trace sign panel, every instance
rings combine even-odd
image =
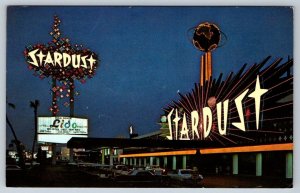
[[[73,137],[84,137],[86,138],[88,134],[88,119],[81,118],[67,117],[59,116],[57,117],[38,117],[38,131],[37,129],[38,137],[38,142],[62,143],[66,143]]]
[[[85,135],[61,135],[45,134],[38,134],[37,137],[38,142],[43,142],[54,143],[58,143],[65,144],[73,137],[79,137],[86,138],[89,136]]]
[[[36,131],[40,134],[49,134],[70,135],[87,135],[88,133],[88,120],[86,119],[81,118],[65,117],[38,117],[38,131]]]

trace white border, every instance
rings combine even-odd
[[[16,193],[21,191],[24,192],[45,192],[50,193],[63,191],[68,193],[81,191],[88,192],[97,192],[101,191],[108,192],[136,192],[151,193],[156,190],[150,188],[146,189],[122,188],[117,189],[107,188],[102,189],[96,188],[26,188],[6,188],[5,181],[5,161],[6,139],[5,131],[6,131],[5,113],[6,85],[6,75],[5,77],[6,68],[6,9],[8,5],[78,5],[84,5],[88,6],[99,5],[135,5],[152,6],[156,5],[167,6],[294,6],[294,79],[294,105],[294,183],[294,188],[290,189],[241,189],[243,188],[233,189],[229,188],[225,189],[179,189],[159,189],[160,193],[167,192],[200,192],[228,192],[232,193],[241,192],[280,192],[299,192],[300,188],[299,174],[298,170],[299,154],[298,146],[299,140],[299,135],[298,126],[300,126],[298,117],[299,105],[298,100],[299,96],[299,89],[297,89],[299,82],[297,75],[299,62],[298,57],[296,53],[300,52],[298,45],[299,45],[299,36],[300,32],[299,27],[299,21],[300,15],[298,9],[299,9],[300,1],[292,0],[274,0],[270,1],[264,0],[242,0],[238,1],[230,0],[225,1],[223,0],[146,0],[141,1],[139,0],[82,0],[77,1],[73,0],[43,0],[45,1],[37,0],[1,0],[0,5],[0,24],[1,28],[0,35],[0,74],[1,72],[0,81],[1,96],[0,105],[1,108],[0,113],[1,131],[0,139],[1,143],[0,154],[0,192],[11,192]]]

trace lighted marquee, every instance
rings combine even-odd
[[[54,16],[54,22],[50,34],[53,38],[52,41],[45,44],[28,45],[23,52],[29,70],[34,70],[34,75],[42,79],[48,77],[52,77],[50,93],[53,97],[52,105],[49,109],[55,116],[59,111],[58,101],[60,101],[66,107],[70,107],[74,102],[74,96],[78,96],[79,92],[74,90],[75,87],[74,80],[78,80],[83,84],[89,79],[94,76],[99,63],[98,55],[94,52],[82,45],[75,44],[71,44],[70,39],[66,37],[65,38],[61,37],[61,32],[59,28],[61,21],[58,16]]]
[[[29,69],[35,71],[35,75],[42,79],[50,76],[57,80],[64,80],[77,79],[83,82],[88,78],[92,78],[95,74],[96,69],[98,64],[98,58],[97,54],[93,52],[89,49],[77,44],[72,45],[69,38],[61,38],[61,33],[59,27],[61,21],[56,15],[54,18],[54,23],[50,34],[53,38],[51,42],[44,44],[28,45],[24,51],[24,55]]]
[[[282,140],[282,142],[292,139],[292,135],[293,107],[293,101],[288,99],[293,93],[293,75],[290,74],[290,69],[293,64],[293,60],[281,63],[282,59],[276,60],[267,66],[270,56],[260,63],[253,65],[245,71],[246,64],[235,75],[232,73],[224,80],[222,80],[222,74],[216,79],[211,79],[205,82],[203,86],[199,84],[195,84],[195,88],[191,92],[184,95],[179,93],[180,99],[169,105],[164,110],[166,114],[162,118],[161,122],[169,131],[166,137],[171,140],[208,140],[225,145],[227,144],[248,143],[263,143]],[[280,126],[284,124],[289,124],[288,129],[286,125]]]
[[[85,137],[85,139],[88,135],[88,119],[80,118],[69,117],[65,117],[59,116],[61,117],[38,117],[38,131],[37,129],[38,137],[38,141],[41,142],[63,143],[65,143],[73,137]]]

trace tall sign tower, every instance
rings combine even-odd
[[[52,159],[54,165],[55,163],[56,143],[65,143],[70,138],[76,136],[87,137],[87,119],[82,120],[74,117],[74,97],[79,95],[79,92],[75,91],[75,80],[79,81],[83,84],[89,79],[94,76],[100,60],[97,54],[82,45],[72,44],[68,37],[62,37],[60,28],[61,21],[58,16],[54,16],[54,20],[50,34],[53,40],[45,44],[41,43],[33,45],[28,45],[23,52],[27,65],[28,69],[34,71],[34,75],[40,78],[41,80],[45,78],[51,78],[50,92],[52,100],[49,109],[51,113],[52,117],[39,117],[38,130],[38,141],[52,144]],[[65,107],[70,109],[69,116],[70,117],[58,116],[60,111],[59,104],[63,104]],[[84,128],[83,134],[80,128]]]
[[[201,56],[200,73],[200,85],[203,86],[205,82],[206,81],[207,81],[211,78],[212,74],[212,59],[211,52],[217,48],[221,38],[221,34],[219,29],[216,25],[211,23],[206,22],[198,25],[194,32],[193,41],[194,46],[205,54]]]

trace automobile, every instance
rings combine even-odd
[[[136,170],[145,170],[145,167],[143,166],[133,166],[133,168],[131,169]]]
[[[154,176],[154,175],[151,171],[143,170],[133,170],[129,172],[128,175],[133,176]]]
[[[35,166],[39,166],[41,164],[38,162],[35,161],[31,162],[26,162],[25,165],[28,166],[32,166],[30,165]]]
[[[166,174],[166,170],[162,168],[157,168],[150,170],[156,175],[165,175]]]
[[[115,165],[112,170],[112,172],[114,176],[121,175],[128,175],[128,172],[130,172],[130,169],[125,165]]]
[[[166,170],[165,169],[160,167],[161,166],[155,165],[151,165],[153,166],[148,166],[147,165],[146,170],[150,171],[156,175],[165,175],[166,174]]]
[[[23,169],[17,165],[6,165],[6,171],[19,171]]]
[[[154,175],[151,171],[145,170],[131,170],[127,175],[123,175],[115,176],[114,180],[120,182],[131,182],[138,183],[140,182],[145,183],[153,183],[158,182],[162,179],[158,176]]]
[[[175,171],[169,171],[167,175],[171,177],[169,178],[176,180],[186,183],[200,183],[203,179],[203,177],[198,171],[190,169],[179,169]]]
[[[77,167],[79,165],[75,162],[69,162],[67,165],[71,167]]]
[[[152,170],[156,168],[160,168],[160,166],[158,165],[147,165],[145,168],[145,170]]]

